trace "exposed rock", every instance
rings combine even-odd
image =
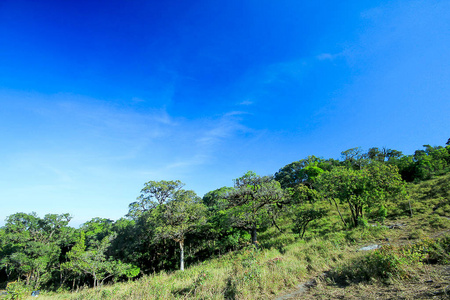
[[[388,226],[389,229],[399,229],[404,226],[406,225],[402,224],[396,223],[398,224],[393,224]]]
[[[381,246],[377,244],[374,244],[370,245],[363,247],[357,250],[360,251],[365,251],[374,250],[380,248],[381,248]]]

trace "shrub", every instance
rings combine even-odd
[[[431,263],[450,264],[450,254],[449,256],[450,248],[450,236],[445,236],[441,238],[436,240],[429,239],[425,239],[416,244],[412,246],[415,252],[420,252],[424,257],[424,261]]]
[[[395,277],[401,279],[410,278],[412,275],[408,268],[409,265],[420,264],[423,258],[423,254],[410,247],[406,247],[398,248],[390,246],[386,246],[367,254],[337,268],[331,272],[331,276],[335,281],[354,282],[367,281],[374,279],[384,280]]]
[[[384,222],[387,216],[387,212],[388,212],[385,206],[381,205],[377,213],[378,217],[378,219],[381,223],[385,223]]]
[[[369,226],[368,220],[366,218],[362,217],[358,217],[358,226],[361,226],[363,228],[368,228]]]
[[[15,281],[7,284],[6,290],[8,294],[6,296],[4,299],[8,299],[14,300],[23,299],[27,297],[27,296],[31,294],[31,292],[30,288],[20,281]]]
[[[418,239],[423,238],[425,234],[423,230],[421,229],[415,229],[417,230],[412,230],[409,235],[408,238],[411,239]]]
[[[443,218],[435,214],[431,216],[429,220],[429,223],[431,227],[439,229],[440,228],[448,228],[450,223],[448,219]]]

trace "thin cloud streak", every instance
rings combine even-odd
[[[34,144],[33,148],[16,148],[14,153],[3,150],[3,157],[8,157],[8,164],[4,165],[4,174],[8,174],[8,178],[4,177],[0,186],[0,198],[6,198],[15,193],[16,204],[12,207],[5,207],[0,219],[18,211],[35,211],[41,214],[47,213],[49,208],[56,203],[72,212],[79,211],[74,207],[79,199],[85,201],[95,201],[90,213],[100,215],[99,208],[108,206],[108,202],[124,202],[122,211],[107,217],[117,218],[125,214],[124,210],[135,198],[140,186],[148,180],[181,179],[186,181],[194,176],[197,170],[218,160],[219,148],[224,147],[238,135],[251,131],[241,123],[247,113],[242,111],[231,111],[216,118],[192,120],[171,117],[163,108],[147,109],[147,113],[130,109],[118,109],[101,101],[74,95],[59,95],[55,96],[35,95],[23,97],[16,95],[16,100],[20,101],[19,110],[27,110],[41,126],[30,136],[30,142]],[[27,188],[17,185],[17,181],[10,178],[19,178],[27,183]],[[117,195],[110,188],[112,184],[123,193]],[[54,126],[58,129],[56,133],[47,131]],[[33,193],[33,201],[28,197]]]

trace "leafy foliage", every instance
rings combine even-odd
[[[332,170],[321,175],[318,179],[317,185],[326,198],[331,202],[347,203],[351,216],[353,226],[358,226],[358,219],[364,217],[364,211],[370,209],[384,205],[389,200],[404,194],[405,188],[403,183],[395,167],[378,163],[372,163],[360,170],[351,169],[344,167],[337,167]]]
[[[284,194],[279,183],[269,176],[261,177],[250,171],[235,180],[235,190],[229,193],[228,199],[229,203],[230,222],[236,227],[251,230],[252,238],[252,243],[256,245],[257,239],[257,230],[265,229],[269,225],[271,220],[274,224],[277,211],[277,204],[283,200]]]
[[[308,224],[313,221],[321,218],[325,215],[325,211],[324,209],[312,207],[313,208],[299,210],[295,217],[294,221],[294,225],[293,232],[296,233],[300,234],[301,238],[303,238]]]
[[[62,269],[70,271],[80,275],[90,275],[93,279],[93,286],[96,287],[102,284],[107,279],[112,277],[117,278],[124,275],[130,278],[137,276],[140,270],[134,266],[117,261],[107,257],[106,252],[112,241],[115,237],[115,235],[106,236],[100,241],[96,241],[89,250],[86,250],[85,241],[85,234],[82,230],[78,239],[75,245],[67,254],[68,261],[62,264]]]

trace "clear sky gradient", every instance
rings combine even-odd
[[[296,0],[158,1],[48,1],[0,0],[0,226],[8,214],[36,211],[41,218],[47,213],[69,213],[73,215],[72,225],[77,226],[94,217],[117,219],[124,216],[145,182],[152,180],[180,180],[200,195],[223,186],[232,186],[232,180],[251,170],[261,175],[273,174],[286,164],[312,155],[339,159],[341,151],[354,147],[388,147],[411,154],[424,144],[444,145],[450,134],[450,1],[300,1]]]

